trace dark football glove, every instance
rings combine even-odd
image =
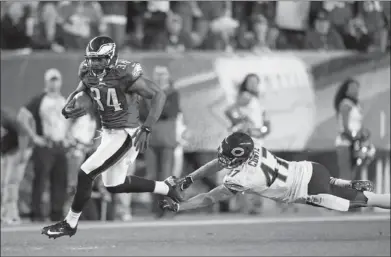
[[[179,206],[179,204],[171,200],[161,200],[163,201],[159,201],[159,207],[164,210],[167,210],[173,212],[178,212]]]
[[[83,108],[75,108],[75,104],[76,100],[74,99],[73,99],[67,104],[66,104],[62,110],[62,114],[66,119],[73,118],[77,118],[82,116],[86,114],[88,112]]]
[[[186,176],[186,177],[181,179],[177,182],[179,187],[182,191],[190,187],[193,182],[193,180],[191,176]]]

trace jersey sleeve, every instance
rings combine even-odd
[[[141,64],[137,62],[132,62],[127,65],[126,70],[127,81],[128,85],[127,86],[128,88],[143,75],[143,70]]]

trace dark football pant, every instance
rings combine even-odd
[[[308,194],[310,195],[325,194],[329,194],[337,196],[351,201],[351,205],[355,203],[366,202],[367,200],[366,196],[361,192],[353,189],[347,188],[341,188],[330,184],[330,173],[328,169],[322,165],[318,163],[312,163],[313,169],[313,173],[310,181],[308,185]]]

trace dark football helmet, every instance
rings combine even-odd
[[[252,156],[254,148],[254,143],[252,139],[249,135],[242,132],[235,132],[230,135],[223,140],[220,145],[218,149],[218,160],[221,166],[225,168],[231,169],[239,166],[248,160]]]
[[[86,52],[85,57],[87,64],[90,69],[94,74],[98,75],[104,72],[105,70],[113,68],[116,64],[118,59],[118,51],[115,42],[110,37],[106,36],[99,36],[92,39],[89,43],[86,48]]]

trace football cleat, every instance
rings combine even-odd
[[[164,180],[164,181],[168,186],[169,187],[169,191],[167,195],[170,198],[176,202],[180,202],[184,201],[184,198],[180,191],[180,187],[178,186],[176,180],[178,179],[174,176],[171,176]]]
[[[73,228],[64,220],[53,225],[47,226],[43,228],[41,234],[45,234],[46,235],[50,238],[56,239],[56,238],[68,235],[70,237],[71,237],[75,234],[77,230],[77,226],[74,228]]]
[[[360,191],[366,191],[373,192],[374,188],[374,186],[372,182],[368,180],[352,180],[351,183],[351,188]]]

